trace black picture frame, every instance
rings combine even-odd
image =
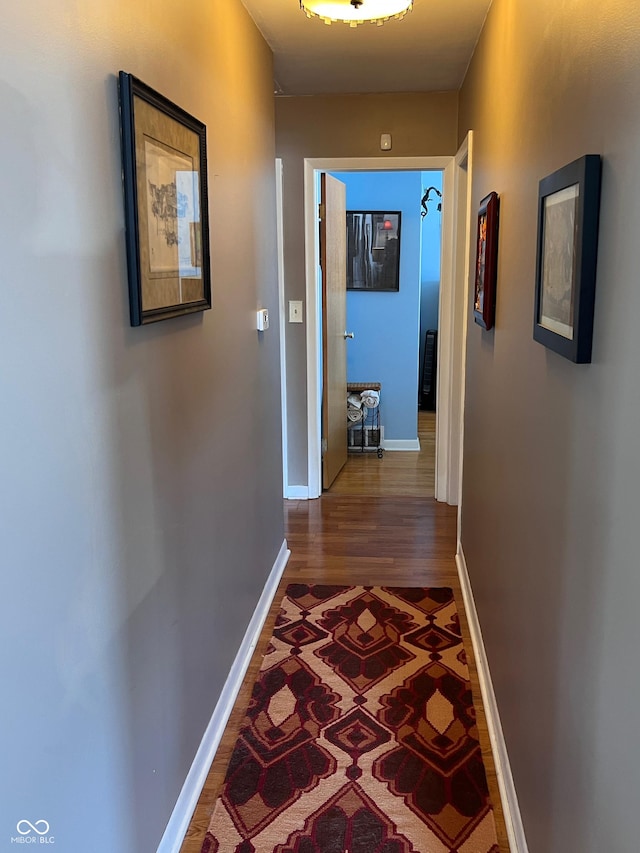
[[[347,290],[366,292],[399,292],[401,217],[401,211],[349,210],[346,215],[347,221]]]
[[[535,340],[562,356],[576,363],[591,363],[594,314],[600,199],[602,165],[600,155],[591,154],[583,156],[541,180],[539,186],[536,284],[533,335]]]
[[[131,74],[119,71],[119,97],[129,296],[131,326],[138,326],[209,309],[211,305],[211,290],[206,139],[206,128],[203,123]]]
[[[476,258],[473,310],[475,322],[486,330],[491,330],[495,322],[497,274],[499,214],[499,197],[496,192],[492,192],[481,200],[478,211],[477,225]]]

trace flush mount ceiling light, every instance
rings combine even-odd
[[[335,21],[345,23],[353,27],[366,22],[372,22],[379,26],[391,18],[402,18],[412,8],[413,0],[300,0],[300,7],[308,17],[316,16],[321,18],[327,25]]]

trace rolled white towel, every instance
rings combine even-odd
[[[364,390],[361,394],[362,405],[368,408],[374,408],[378,406],[380,401],[380,392],[373,390]]]
[[[353,423],[357,423],[363,420],[364,413],[362,409],[358,409],[354,407],[348,406],[347,411],[347,417],[349,421]]]
[[[362,402],[360,394],[349,394],[347,398],[347,404],[359,410],[362,406]]]

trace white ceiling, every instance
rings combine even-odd
[[[307,18],[299,7],[299,0],[241,0],[274,52],[276,91],[290,95],[457,90],[461,84],[492,0],[414,0],[414,9],[401,20],[391,20],[380,27],[369,23],[353,28],[341,23],[326,24],[318,18]]]

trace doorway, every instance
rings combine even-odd
[[[472,136],[471,131],[455,156],[422,157],[324,158],[306,158],[304,164],[305,299],[305,362],[301,367],[306,379],[305,420],[299,425],[305,432],[306,483],[300,486],[291,482],[284,470],[284,498],[298,500],[318,498],[321,493],[321,435],[320,431],[321,369],[319,291],[316,275],[319,261],[317,238],[317,181],[321,171],[394,170],[441,170],[443,175],[442,236],[442,269],[439,312],[440,330],[438,346],[440,370],[436,432],[436,500],[458,505],[462,468],[462,415],[464,404],[463,368],[465,355],[465,339],[468,316],[470,231],[471,227]],[[283,452],[286,468],[288,457],[286,378],[286,341],[289,331],[285,309],[284,275],[281,255],[279,276],[280,296],[280,324],[285,333],[281,335],[283,426]],[[279,169],[279,218],[281,223],[282,205],[282,171]]]
[[[346,328],[350,336],[346,342],[347,376],[350,390],[348,416],[349,458],[339,477],[353,479],[360,488],[368,486],[386,494],[385,478],[396,479],[406,493],[434,497],[435,429],[435,398],[429,412],[419,410],[425,330],[437,329],[441,250],[441,214],[438,201],[422,208],[421,203],[428,189],[439,200],[442,184],[442,171],[395,170],[357,171],[331,171],[331,175],[346,187],[347,257]],[[372,412],[359,404],[357,389],[377,386],[382,386],[379,408]],[[383,462],[377,464],[373,457],[378,447],[384,448]]]
[[[465,276],[463,260],[469,249],[469,227],[470,137],[455,157],[361,158],[307,158],[304,163],[307,328],[306,333],[308,493],[304,497],[315,498],[321,495],[321,434],[320,425],[322,360],[318,278],[317,273],[319,258],[317,234],[317,176],[320,172],[351,171],[441,171],[443,175],[442,233],[442,266],[439,317],[440,331],[438,349],[440,368],[436,425],[436,500],[458,504],[463,396],[463,336],[466,332],[466,298],[468,290],[468,262]],[[464,175],[459,160],[463,147],[466,152]]]

